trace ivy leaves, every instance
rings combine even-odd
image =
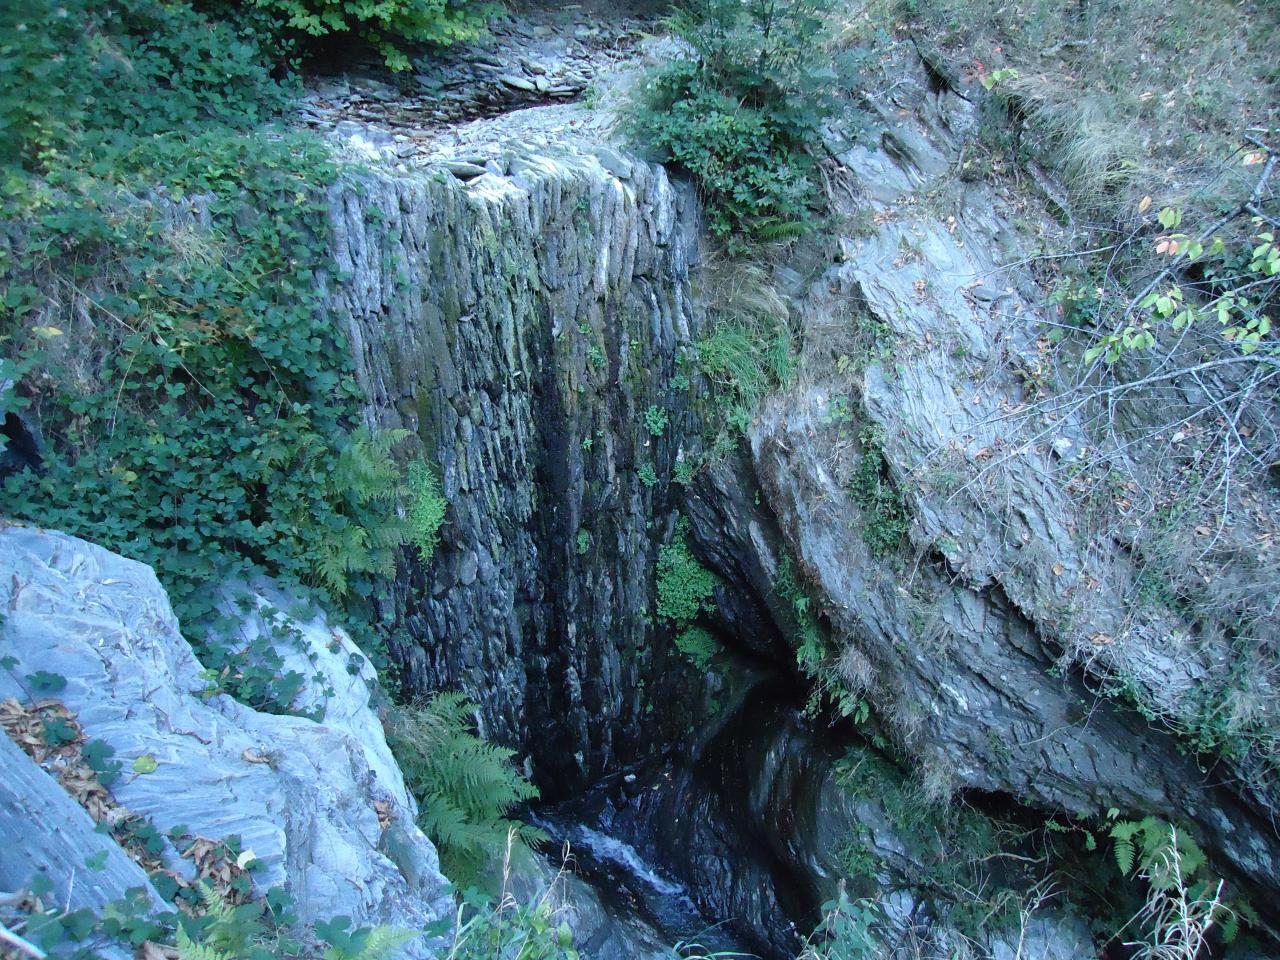
[[[45,56],[44,20],[81,58],[68,55],[55,82],[77,100],[98,97],[96,109],[34,126],[0,170],[0,349],[16,387],[4,403],[21,407],[47,441],[42,468],[9,475],[2,487],[10,515],[92,540],[154,567],[202,659],[259,706],[276,694],[291,700],[297,686],[269,664],[242,671],[235,653],[192,626],[213,612],[205,583],[263,573],[317,593],[330,608],[357,614],[372,578],[389,572],[408,526],[395,515],[402,482],[390,450],[397,437],[356,428],[359,397],[342,331],[324,307],[319,279],[330,268],[324,190],[337,173],[320,142],[305,135],[265,135],[255,127],[283,96],[255,45],[183,4],[137,0],[34,2],[22,6],[27,29],[18,30],[7,11],[0,23],[0,62],[19,66]],[[29,117],[0,93],[0,123]],[[128,58],[128,71],[115,61],[111,49]]]

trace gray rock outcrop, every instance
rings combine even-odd
[[[259,891],[282,885],[293,897],[302,921],[319,921],[346,914],[358,924],[421,928],[449,909],[434,847],[414,824],[416,809],[386,748],[378,718],[369,707],[369,667],[347,637],[315,615],[296,623],[297,634],[316,656],[308,675],[329,676],[325,721],[255,712],[223,695],[209,695],[202,668],[181,633],[166,596],[150,568],[68,535],[13,526],[0,530],[0,635],[7,666],[0,670],[0,699],[30,700],[32,676],[40,670],[66,679],[58,694],[88,736],[112,746],[125,771],[111,789],[117,803],[148,819],[162,834],[181,825],[188,835],[221,841],[234,835],[263,865],[253,875]],[[28,820],[15,845],[34,854],[8,864],[45,859],[56,886],[82,859],[53,856],[84,816]],[[34,763],[14,749],[3,752],[5,779],[32,778]],[[112,853],[107,877],[115,887],[138,879]],[[152,772],[134,772],[133,763],[144,756],[155,760]],[[245,628],[252,631],[265,603],[279,595],[269,592]],[[60,803],[44,783],[30,795]],[[407,955],[429,956],[426,945],[417,941]],[[190,866],[171,857],[170,869],[189,873]]]
[[[997,189],[953,175],[974,120],[972,105],[953,93],[933,90],[918,63],[907,57],[876,146],[834,144],[838,210],[852,223],[876,226],[833,237],[830,261],[793,300],[806,336],[798,383],[767,401],[749,430],[750,463],[717,463],[700,479],[690,512],[700,552],[731,582],[753,583],[757,596],[769,597],[782,555],[794,556],[830,630],[849,687],[866,695],[885,726],[939,796],[965,787],[1004,793],[1053,809],[1096,814],[1111,807],[1197,823],[1199,836],[1249,879],[1274,889],[1280,846],[1269,799],[1246,773],[1207,772],[1191,752],[1132,708],[1095,692],[1124,682],[1149,712],[1170,717],[1192,716],[1205,683],[1230,658],[1226,640],[1201,637],[1160,604],[1131,604],[1134,571],[1124,543],[1089,534],[1088,508],[1068,491],[1059,451],[1083,446],[1080,428],[1068,415],[1036,422],[1016,415],[1036,392],[1026,381],[1039,366],[1036,317],[1046,294],[1024,267],[1028,251],[1011,224],[1020,213]],[[882,457],[910,518],[908,560],[876,554],[864,533],[877,521],[853,490],[860,462],[869,452]],[[756,487],[777,521],[765,537],[758,517],[725,511],[725,501],[750,505]]]

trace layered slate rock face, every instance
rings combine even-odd
[[[377,168],[342,182],[331,191],[334,252],[343,278],[327,295],[345,323],[372,423],[412,430],[416,453],[438,467],[450,505],[439,548],[429,568],[415,563],[400,577],[396,615],[414,641],[398,652],[412,690],[460,684],[482,702],[487,735],[532,751],[539,782],[569,787],[616,765],[625,751],[645,750],[646,705],[662,698],[663,670],[655,666],[649,618],[656,546],[666,530],[661,488],[645,486],[638,471],[646,465],[670,477],[683,392],[672,388],[680,345],[688,343],[693,314],[688,291],[692,208],[661,169],[600,148],[565,143],[550,156],[513,152],[459,178],[439,168]]]
[[[700,478],[691,511],[700,552],[725,575],[768,597],[785,544],[830,629],[847,685],[864,691],[903,752],[918,759],[920,774],[938,793],[967,788],[1002,792],[1048,808],[1096,815],[1112,806],[1196,824],[1199,837],[1252,880],[1274,890],[1280,843],[1269,817],[1271,799],[1255,791],[1247,772],[1205,769],[1188,752],[1129,708],[1092,693],[1102,681],[1122,678],[1160,711],[1186,716],[1227,650],[1199,637],[1166,609],[1130,605],[1134,571],[1122,543],[1092,534],[1085,508],[1064,487],[1070,461],[1087,441],[1070,416],[1033,420],[1016,415],[1036,396],[1033,381],[1044,360],[1035,341],[1037,312],[1046,295],[1025,268],[1031,251],[1012,225],[1026,213],[985,183],[966,182],[956,175],[975,124],[972,104],[934,85],[914,60],[883,110],[883,132],[874,146],[831,143],[837,211],[868,229],[833,238],[827,264],[794,298],[806,334],[801,377],[789,391],[768,400],[749,432],[750,462],[717,465]],[[878,520],[855,495],[859,466],[866,455],[881,457],[911,520],[903,551],[878,557],[865,533]],[[777,527],[724,506],[751,503],[757,483]]]
[[[40,671],[64,677],[67,685],[56,694],[74,714],[88,737],[112,746],[126,773],[111,788],[119,804],[148,819],[163,834],[180,824],[188,834],[219,841],[235,835],[264,865],[253,877],[262,889],[282,884],[294,898],[302,921],[318,921],[344,914],[365,925],[389,924],[418,930],[446,913],[450,904],[433,846],[415,825],[416,808],[391,757],[370,700],[372,670],[346,635],[315,616],[295,621],[267,609],[280,596],[272,591],[256,596],[244,630],[251,635],[269,616],[295,633],[301,648],[295,654],[318,690],[328,688],[326,721],[259,713],[223,695],[203,696],[207,682],[151,569],[68,535],[10,526],[0,532],[0,609],[4,610],[3,650],[14,662],[0,670],[0,699],[30,700],[30,676]],[[5,854],[4,889],[16,889],[31,879],[9,875],[11,865],[42,864],[59,890],[101,841],[87,841],[86,815],[66,812],[56,781],[9,743],[0,754],[0,780],[19,784],[17,795],[0,795],[0,827],[19,855]],[[143,877],[122,854],[110,857],[100,882],[72,884],[75,905],[95,907]],[[10,809],[17,803],[38,803],[52,811],[48,818]],[[134,760],[149,755],[156,763],[150,773],[130,774]],[[169,867],[185,875],[191,867],[168,851]],[[411,945],[409,955],[430,956],[426,944]]]

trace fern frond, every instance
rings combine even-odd
[[[804,235],[810,230],[810,225],[802,221],[781,221],[777,222],[759,224],[756,229],[760,239],[767,241],[774,241],[788,239],[794,239]]]
[[[446,691],[425,704],[399,709],[389,722],[390,741],[412,790],[419,797],[421,826],[437,844],[448,876],[462,884],[505,846],[509,827],[515,826],[517,839],[533,844],[542,840],[540,832],[506,819],[512,806],[538,797],[538,789],[522,777],[514,764],[514,751],[485,741],[473,732],[475,706],[462,694]]]
[[[341,449],[329,481],[332,490],[344,496],[355,506],[362,506],[373,500],[388,499],[398,496],[400,472],[392,454],[393,445],[409,436],[409,431],[400,429],[373,431],[362,425],[353,432]]]
[[[181,925],[178,925],[175,942],[180,960],[235,960],[230,955],[221,953],[209,945],[196,943],[191,940]]]
[[[331,945],[323,954],[323,960],[384,960],[406,943],[421,935],[418,931],[388,926],[380,926],[364,932],[359,949],[353,952]]]

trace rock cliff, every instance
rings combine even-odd
[[[460,683],[481,698],[489,735],[537,751],[535,775],[553,791],[584,783],[644,749],[647,705],[663,698],[664,671],[649,615],[654,557],[669,524],[666,488],[681,447],[683,393],[673,387],[694,319],[688,277],[695,246],[693,198],[674,187],[662,169],[602,148],[568,142],[552,153],[509,152],[466,181],[435,165],[402,172],[386,168],[346,179],[331,192],[334,253],[345,278],[328,295],[346,328],[373,424],[413,430],[418,451],[439,466],[450,507],[440,548],[429,569],[411,563],[400,578],[396,615],[416,642],[398,652],[413,690]],[[646,465],[664,482],[649,487],[640,478]]]

